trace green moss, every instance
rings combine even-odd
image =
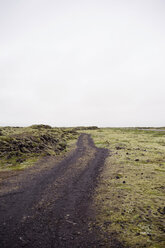
[[[12,140],[12,138],[8,136],[0,136],[0,141],[9,142],[13,141]]]
[[[165,143],[165,133],[163,132],[146,131],[135,129],[117,128],[119,129],[104,128],[106,129],[86,131],[91,134],[95,142],[100,147],[107,147],[110,151],[110,155],[107,159],[100,178],[100,182],[97,187],[93,203],[97,213],[96,220],[99,227],[101,227],[104,232],[110,235],[113,231],[118,234],[118,238],[127,245],[132,248],[137,247],[139,248],[144,247],[150,248],[157,247],[165,247],[165,236],[163,227],[165,223],[164,218],[163,210],[165,199],[165,179],[164,175],[165,165],[165,145],[161,145]],[[105,223],[111,223],[108,225]]]
[[[0,136],[0,169],[15,168],[20,167],[20,164],[25,161],[33,157],[48,156],[60,155],[59,154],[67,151],[70,147],[70,139],[75,143],[77,139],[78,135],[73,128],[66,128],[68,129],[60,128],[53,128],[47,125],[35,125],[28,127],[21,128],[13,127],[5,127],[1,128],[4,136]]]
[[[161,172],[165,172],[165,169],[161,169],[157,168],[154,170]]]
[[[0,169],[1,171],[10,170],[22,170],[26,168],[34,165],[34,163],[36,163],[38,159],[38,157],[33,157],[31,158],[27,158],[26,160],[19,164],[17,163],[13,163],[12,161],[12,164],[8,164],[7,168],[5,167]]]

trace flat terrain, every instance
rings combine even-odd
[[[99,128],[94,127],[88,128],[53,128],[43,125],[35,125],[25,128],[1,128],[0,139],[0,247],[53,247],[93,247],[128,248],[165,248],[165,243],[165,134],[164,127],[160,129],[148,128]]]
[[[3,179],[1,183],[0,198],[1,199],[0,210],[1,221],[0,226],[0,239],[1,247],[91,247],[99,247],[106,244],[94,224],[95,218],[94,212],[91,206],[92,197],[97,181],[98,176],[104,164],[105,159],[108,154],[108,150],[103,148],[96,148],[92,140],[88,134],[81,134],[77,143],[77,148],[68,153],[59,163],[55,161],[51,158],[43,160],[38,165],[22,171],[16,172],[5,172],[0,174]],[[108,243],[115,247],[122,247],[119,242],[111,238]],[[7,175],[5,180],[5,173]]]
[[[93,199],[93,206],[96,206],[96,220],[97,226],[101,227],[101,231],[107,234],[107,243],[110,236],[116,234],[118,238],[126,247],[137,248],[141,248],[145,247],[150,248],[165,248],[165,131],[161,131],[165,128],[148,130],[140,130],[136,128],[105,128],[101,129],[88,131],[92,136],[97,147],[107,148],[109,151],[109,155],[105,163],[104,168],[100,176],[99,181]]]

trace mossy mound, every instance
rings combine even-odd
[[[99,128],[96,126],[90,126],[84,127],[86,126],[79,126],[81,127],[77,127],[73,128],[77,131],[78,130],[96,130]]]
[[[38,156],[42,156],[57,155],[64,151],[66,151],[68,146],[68,142],[73,139],[76,139],[78,135],[75,130],[71,129],[53,128],[47,125],[34,125],[29,127],[20,128],[14,127],[5,127],[0,129],[0,166],[5,167],[9,164],[15,165],[24,161],[30,157]]]
[[[51,129],[52,127],[48,125],[40,124],[39,125],[37,124],[30,126],[31,128],[36,129]]]

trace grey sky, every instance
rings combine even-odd
[[[0,125],[28,125],[36,123],[45,123],[55,126],[91,125],[108,126],[165,126],[165,0],[74,0],[0,0]]]

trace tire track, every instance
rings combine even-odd
[[[1,220],[0,225],[0,239],[1,247],[7,248],[8,247],[26,247],[30,248],[37,247],[93,247],[100,247],[103,243],[97,230],[90,230],[90,223],[94,217],[94,212],[90,207],[94,190],[96,186],[98,177],[108,153],[108,149],[96,148],[91,137],[87,134],[81,134],[77,143],[77,149],[71,154],[60,162],[54,165],[54,167],[37,175],[33,178],[19,185],[19,190],[9,194],[1,194],[0,213]]]

